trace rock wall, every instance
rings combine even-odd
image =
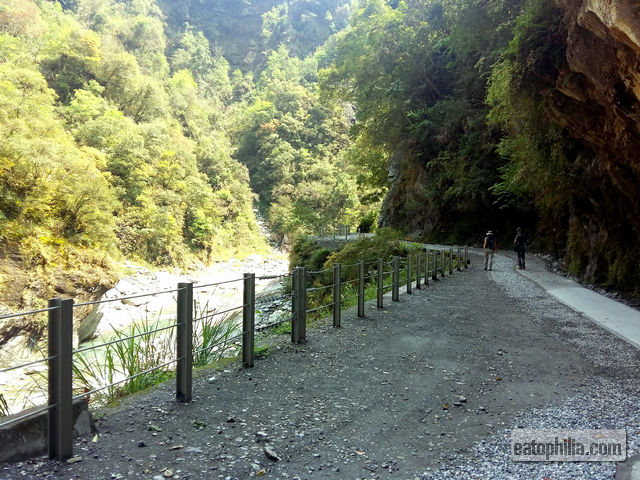
[[[640,0],[547,0],[554,3],[563,15],[557,19],[556,30],[548,33],[561,53],[557,70],[541,74],[535,81],[551,121],[563,128],[567,144],[572,144],[572,172],[557,171],[552,174],[573,176],[570,183],[579,187],[570,193],[569,206],[561,206],[554,225],[540,225],[535,236],[554,253],[564,255],[567,268],[584,280],[634,292],[640,296],[640,281],[637,274],[640,264]],[[429,212],[425,184],[429,179],[422,164],[412,161],[411,152],[403,147],[394,155],[389,172],[389,191],[383,206],[380,224],[403,228],[408,234],[421,230],[428,232],[433,225],[443,223],[437,212]],[[504,212],[490,211],[491,205],[479,211],[471,204],[464,208],[469,217],[488,211],[487,222],[502,214],[501,222],[486,224],[509,231],[513,221],[520,222],[517,218],[505,218]]]
[[[419,236],[424,232],[430,230],[435,222],[433,216],[435,212],[430,212],[428,195],[422,191],[421,185],[425,185],[428,180],[426,171],[423,165],[415,160],[408,145],[404,142],[397,149],[390,160],[387,179],[389,183],[389,190],[384,200],[379,218],[379,226],[393,226],[397,228],[400,224],[404,231],[414,236]]]
[[[638,289],[638,285],[630,285],[628,277],[638,268],[640,231],[640,115],[640,3],[636,0],[556,0],[557,5],[564,10],[563,24],[566,31],[566,69],[559,72],[550,95],[551,114],[554,121],[566,129],[571,136],[583,142],[585,146],[580,158],[584,172],[583,180],[585,187],[584,196],[576,198],[570,215],[567,261],[574,264],[585,280]]]

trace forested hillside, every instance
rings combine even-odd
[[[1,301],[22,308],[56,293],[75,295],[78,291],[98,290],[113,283],[117,274],[112,269],[126,259],[157,265],[185,267],[196,261],[207,261],[263,250],[265,241],[259,236],[252,207],[260,207],[281,240],[331,222],[357,222],[362,213],[355,176],[342,152],[348,144],[348,105],[320,101],[317,90],[318,47],[348,19],[349,5],[343,0],[328,6],[306,1],[288,3],[264,2],[174,2],[101,0],[33,1],[0,0],[0,258],[0,279],[5,286]]]
[[[640,99],[640,6],[633,0],[510,0],[33,0],[0,0],[0,271],[4,303],[26,307],[45,295],[95,289],[113,282],[112,267],[128,259],[163,266],[179,266],[262,249],[252,208],[259,208],[280,240],[286,241],[328,224],[346,223],[354,227],[376,221],[423,240],[479,243],[487,228],[496,229],[507,244],[516,226],[524,226],[533,245],[558,257],[571,272],[588,281],[639,293],[640,235],[639,193]]]
[[[113,259],[131,258],[159,265],[185,265],[195,258],[207,259],[213,254],[227,256],[262,244],[255,224],[247,169],[231,157],[231,144],[223,122],[233,94],[227,60],[212,54],[207,40],[198,32],[186,27],[177,38],[169,57],[162,13],[153,1],[121,2],[75,2],[72,10],[62,10],[60,3],[4,0],[0,2],[0,219],[0,243],[3,257],[12,259],[3,272],[3,292],[10,303],[29,304],[31,287],[35,295],[107,285],[114,280],[110,269]]]

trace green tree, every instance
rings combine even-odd
[[[55,95],[39,72],[33,68],[21,67],[7,63],[0,63],[0,172],[0,221],[3,240],[16,246],[30,238],[61,238],[73,243],[110,249],[115,245],[113,212],[116,207],[115,199],[107,181],[108,177],[99,170],[104,158],[95,150],[78,148],[65,130],[64,124],[57,115],[54,105]]]

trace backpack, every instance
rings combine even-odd
[[[485,237],[486,244],[486,248],[492,250],[494,249],[495,245],[495,239],[492,235],[488,235],[490,236]]]

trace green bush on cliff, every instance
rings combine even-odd
[[[413,248],[402,240],[402,236],[399,231],[389,228],[379,228],[375,236],[371,237],[362,237],[355,241],[348,243],[340,250],[329,255],[325,263],[325,268],[328,268],[337,263],[348,265],[357,263],[362,260],[365,261],[374,261],[380,258],[387,262],[394,256],[405,256]]]

